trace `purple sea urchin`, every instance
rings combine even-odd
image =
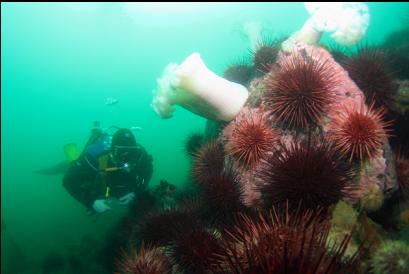
[[[244,86],[248,86],[253,76],[254,72],[253,70],[254,70],[252,66],[248,65],[244,62],[239,62],[241,63],[231,65],[224,71],[223,76],[226,79],[233,82],[238,83]]]
[[[219,242],[215,234],[203,228],[196,228],[179,234],[178,232],[178,236],[170,247],[168,254],[172,259],[173,263],[177,265],[177,269],[183,273],[212,273],[208,270],[212,269],[212,264],[215,260],[215,254],[219,252],[220,246]]]
[[[254,66],[255,70],[264,74],[270,71],[272,65],[274,65],[277,59],[278,54],[281,48],[281,43],[283,39],[278,39],[274,40],[270,39],[263,39],[264,41],[259,42],[256,47],[254,51],[252,51],[253,61]]]
[[[393,97],[397,90],[397,87],[394,83],[394,78],[392,73],[388,67],[387,55],[381,50],[366,46],[358,49],[357,54],[343,62],[343,67],[347,70],[350,77],[358,86],[361,89],[365,96],[366,103],[370,105],[374,104],[376,108],[382,106],[386,107],[390,107],[393,100]]]
[[[172,208],[157,212],[148,214],[140,224],[139,223],[138,232],[142,240],[150,244],[162,245],[166,245],[173,241],[177,233],[183,229],[188,230],[198,225],[196,218],[191,212],[186,211],[182,210],[177,210]]]
[[[221,144],[219,141],[210,141],[210,142],[201,147],[193,156],[193,161],[192,176],[194,180],[200,184],[208,181],[214,175],[220,174],[223,169],[225,153]]]
[[[230,221],[234,218],[235,214],[245,209],[242,203],[244,193],[237,175],[232,168],[227,168],[219,174],[212,176],[212,178],[205,183],[201,184],[204,194],[205,201],[208,207],[210,218],[212,223],[218,226],[223,226],[230,223]]]
[[[289,203],[292,208],[297,206],[301,200],[304,208],[314,208],[318,206],[327,207],[339,201],[344,195],[354,173],[350,169],[349,165],[337,157],[337,152],[331,144],[325,142],[312,139],[311,141],[305,141],[292,143],[288,146],[282,145],[267,161],[267,165],[257,174],[264,183],[260,188],[263,199],[268,207],[269,206],[282,203],[288,199]]]
[[[199,133],[194,133],[190,135],[189,135],[187,139],[186,138],[185,149],[186,153],[191,157],[195,155],[195,154],[201,147],[204,143],[204,138],[203,134]]]

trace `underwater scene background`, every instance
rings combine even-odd
[[[155,90],[166,66],[170,63],[181,64],[191,53],[198,52],[208,68],[221,77],[233,63],[251,61],[251,39],[245,29],[250,23],[260,28],[262,36],[273,41],[290,35],[301,28],[310,16],[302,3],[38,3],[1,3],[1,215],[2,223],[1,246],[1,273],[128,273],[123,263],[121,270],[117,263],[130,241],[139,248],[140,241],[126,237],[140,234],[125,232],[124,222],[139,228],[144,211],[138,205],[147,205],[146,195],[138,196],[130,209],[113,202],[111,211],[92,215],[64,189],[62,183],[64,172],[46,175],[35,172],[65,161],[63,146],[74,141],[81,150],[87,141],[95,120],[103,127],[114,126],[141,129],[134,131],[136,139],[153,157],[153,175],[148,187],[149,194],[166,182],[176,188],[177,197],[198,197],[196,186],[191,177],[192,158],[186,151],[186,142],[193,133],[204,133],[207,119],[178,106],[171,119],[161,119],[151,106]],[[393,69],[396,80],[408,80],[409,3],[369,3],[370,22],[364,39],[357,45],[387,49],[401,48],[400,67]],[[369,259],[365,262],[377,262],[378,270],[369,267],[374,273],[409,273],[409,236],[407,228],[409,221],[408,216],[398,228],[386,222],[370,226],[365,232],[373,238],[394,239],[396,247],[385,246],[383,257],[400,258],[403,265],[389,272],[387,263]],[[213,260],[191,259],[179,249],[188,249],[193,243],[185,243],[178,249],[173,241],[173,249],[169,254],[174,273],[224,273],[219,269],[226,269],[219,249],[216,270],[209,270]],[[397,107],[388,112],[387,120],[395,121],[392,143],[393,151],[408,152],[408,83]],[[221,232],[226,226],[233,227],[231,216],[221,215],[226,221],[223,225],[210,216],[211,225],[206,224],[206,230],[192,236],[202,242],[210,242],[211,228]],[[158,231],[152,236],[149,225],[141,226],[154,244],[167,246],[156,235],[169,236],[173,231]],[[273,226],[281,220],[269,221],[257,216],[244,222],[255,231],[257,222],[266,222]],[[320,44],[330,49],[334,43],[328,34],[324,34]],[[271,268],[260,268],[255,272],[236,269],[225,273],[262,273]],[[163,259],[162,250],[145,251],[150,257]],[[243,254],[233,257],[234,251],[228,250],[239,266],[243,261]],[[354,270],[346,273],[370,273],[354,264]],[[365,247],[358,260],[374,251],[369,247]],[[355,45],[343,49],[353,55],[358,50]],[[374,216],[361,222],[376,222],[382,217]],[[166,269],[166,262],[153,262],[160,269]],[[159,270],[133,273],[171,273]],[[355,213],[362,219],[362,209],[358,207]],[[297,270],[289,273],[320,273]],[[189,201],[193,209],[201,203]],[[311,222],[320,223],[320,217],[315,216]],[[169,224],[180,219],[168,217]],[[409,178],[409,164],[404,174]],[[402,251],[392,256],[391,250]],[[311,225],[295,221],[296,225]],[[210,244],[203,250],[213,250]]]

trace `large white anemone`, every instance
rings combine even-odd
[[[291,51],[294,46],[297,42],[301,42],[309,44],[318,44],[323,32],[327,32],[331,33],[331,37],[338,43],[344,45],[352,45],[358,42],[365,34],[369,25],[370,18],[368,6],[362,2],[305,2],[305,7],[311,16],[299,31],[295,32],[290,38],[283,42],[282,47],[284,51]]]
[[[158,86],[154,93],[152,104],[154,111],[162,118],[171,118],[174,111],[174,105],[179,105],[198,115],[209,119],[223,121],[230,121],[237,115],[245,103],[248,97],[248,90],[243,86],[229,81],[217,75],[208,69],[198,53],[193,53],[180,64],[168,64],[162,77],[158,79]]]

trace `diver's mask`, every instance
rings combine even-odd
[[[96,121],[92,130],[93,135],[87,145],[85,150],[89,156],[91,156],[94,162],[100,155],[111,152],[111,157],[115,164],[115,167],[106,169],[105,171],[114,171],[121,170],[128,173],[132,171],[137,160],[139,147],[136,142],[135,137],[132,132],[132,129],[120,128],[116,126],[111,126],[102,130],[100,123]],[[90,164],[95,169],[96,169],[91,162]],[[87,162],[88,158],[86,158]]]
[[[114,161],[115,161],[118,168],[126,172],[130,172],[135,164],[137,160],[138,156],[139,146],[121,146],[117,145],[119,146],[113,146],[112,154]]]

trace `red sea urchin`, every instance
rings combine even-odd
[[[309,141],[295,142],[287,146],[283,145],[268,159],[267,163],[260,171],[257,175],[264,183],[260,188],[264,202],[268,206],[280,204],[287,200],[292,208],[297,207],[300,201],[302,201],[303,208],[327,207],[337,202],[344,197],[354,174],[349,165],[337,157],[337,152],[331,144],[317,139],[311,139],[311,136]]]
[[[268,154],[272,150],[279,140],[279,134],[272,127],[267,120],[266,114],[253,109],[251,110],[245,110],[241,112],[234,122],[231,137],[230,135],[226,147],[226,152],[239,162],[241,164],[251,169],[263,159],[267,158]]]
[[[350,162],[354,159],[358,159],[362,161],[366,159],[374,157],[381,149],[385,138],[388,138],[390,130],[388,128],[392,122],[384,122],[383,117],[386,111],[385,108],[374,109],[373,106],[367,107],[363,105],[359,108],[345,107],[343,111],[331,116],[331,120],[328,126],[328,139],[334,143],[336,147],[344,157],[348,157]]]
[[[266,91],[264,100],[267,106],[272,112],[276,122],[286,128],[293,129],[305,128],[310,124],[315,124],[319,123],[329,104],[333,102],[335,89],[339,83],[332,68],[329,63],[320,61],[312,58],[304,55],[294,55],[283,58],[266,77]]]
[[[319,209],[302,213],[298,211],[290,212],[288,207],[284,210],[278,210],[274,208],[267,214],[260,213],[254,218],[241,214],[234,227],[222,233],[221,246],[221,253],[217,257],[217,264],[222,273],[247,273],[254,274],[259,273],[290,274],[332,274],[337,273],[341,274],[354,273],[361,252],[361,248],[350,258],[343,257],[352,234],[347,234],[339,245],[326,246],[327,240],[330,228],[329,217],[326,213]]]
[[[172,273],[172,267],[169,260],[161,251],[158,247],[145,246],[143,242],[140,249],[138,252],[133,249],[131,250],[130,254],[123,252],[123,254],[117,262],[117,274],[121,273],[144,274],[168,274]]]
[[[354,56],[342,62],[343,67],[346,69],[350,77],[364,93],[366,102],[368,105],[375,104],[376,107],[384,106],[385,107],[390,107],[393,100],[394,95],[397,90],[397,86],[393,82],[394,78],[393,75],[389,69],[389,65],[387,61],[387,55],[382,50],[371,48],[367,46],[358,49],[358,53]]]

